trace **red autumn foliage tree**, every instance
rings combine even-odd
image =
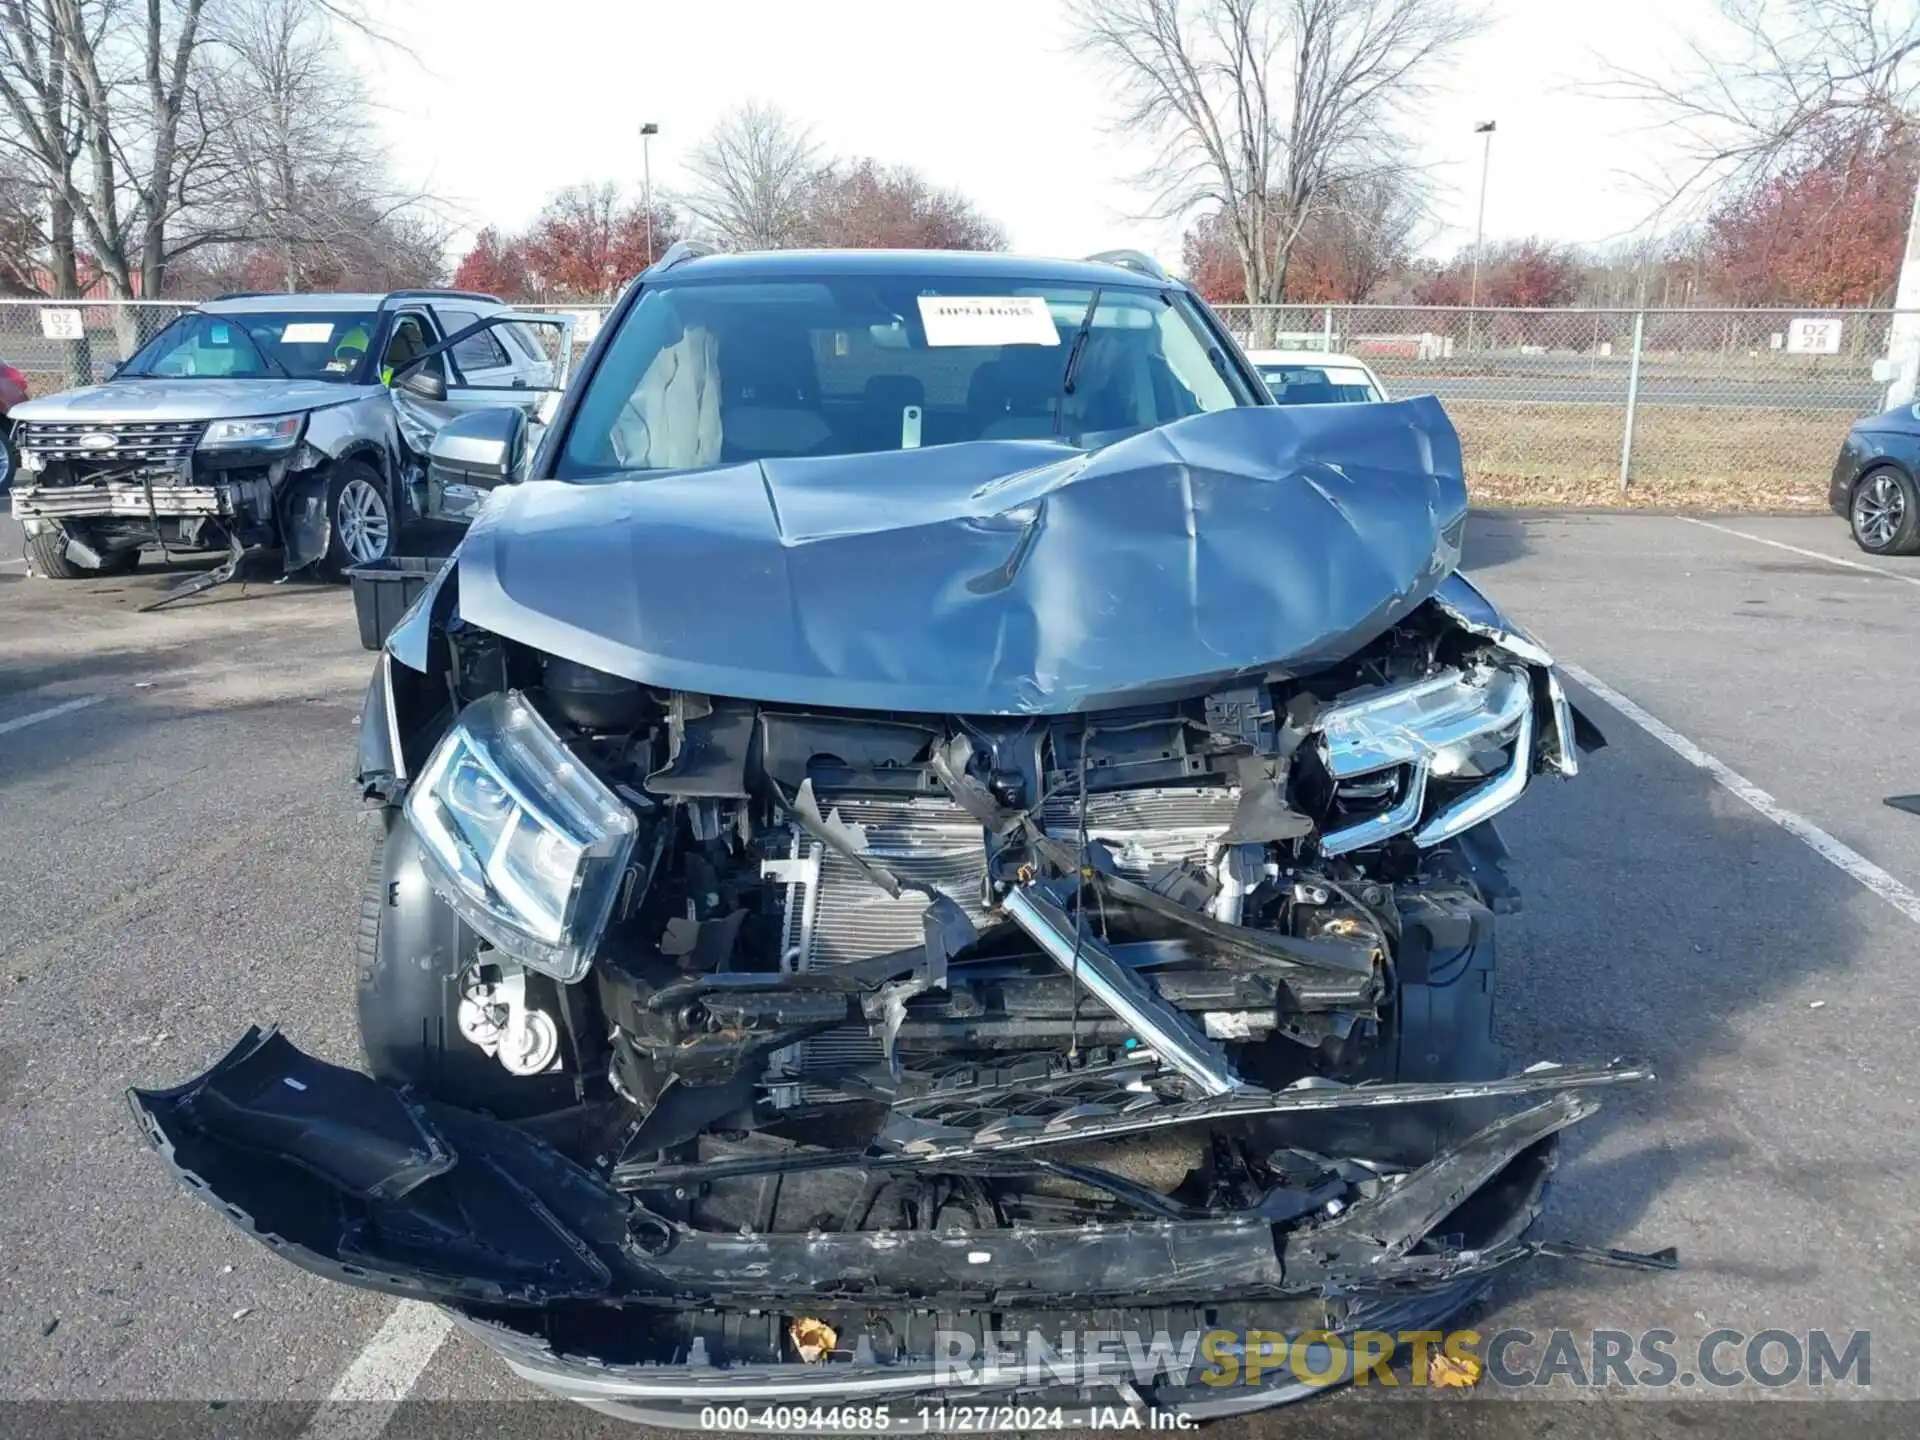
[[[1551,308],[1571,304],[1580,288],[1584,273],[1583,259],[1574,248],[1533,238],[1507,244],[1492,251],[1482,265],[1482,292],[1487,302],[1515,308]]]
[[[453,279],[454,288],[490,293],[510,301],[523,301],[530,298],[531,282],[525,258],[518,241],[502,234],[496,227],[487,227],[478,233],[471,248],[458,264]]]
[[[622,283],[637,274],[678,238],[676,222],[657,208],[652,227],[653,255],[647,249],[647,217],[641,204],[623,204],[614,185],[566,187],[551,198],[521,245],[530,271],[543,292],[574,298],[611,298]]]
[[[871,159],[861,159],[826,171],[806,200],[812,243],[835,248],[998,250],[1006,248],[1006,235],[999,225],[980,214],[969,199],[956,190],[938,188],[909,166],[883,166]]]
[[[455,272],[455,284],[515,300],[605,300],[679,238],[679,221],[666,207],[655,204],[650,253],[644,206],[622,200],[614,186],[570,186],[551,197],[532,227],[513,236],[491,228],[481,232]]]
[[[1246,285],[1244,268],[1232,246],[1225,221],[1218,212],[1208,212],[1199,217],[1182,237],[1182,266],[1189,283],[1210,303],[1246,304]]]
[[[1587,274],[1587,262],[1576,248],[1531,238],[1487,246],[1481,258],[1477,302],[1482,307],[1515,308],[1554,308],[1573,304]],[[1459,251],[1451,261],[1425,267],[1414,280],[1411,295],[1415,304],[1437,306],[1464,306],[1473,301],[1473,252],[1470,247]]]
[[[1286,304],[1358,303],[1371,299],[1384,283],[1411,264],[1414,240],[1426,211],[1426,196],[1411,171],[1388,169],[1330,184],[1291,245],[1283,294]],[[1245,271],[1223,216],[1217,211],[1203,214],[1182,238],[1185,273],[1210,302],[1245,303]]]
[[[1827,307],[1889,305],[1895,290],[1916,181],[1920,179],[1920,135],[1898,120],[1851,132],[1836,133],[1812,159],[1725,203],[1707,222],[1705,261],[1719,288],[1734,304]]]
[[[1466,306],[1469,302],[1471,287],[1471,253],[1445,263],[1426,262],[1422,265],[1412,279],[1410,298],[1414,304],[1441,307]]]

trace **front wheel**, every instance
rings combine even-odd
[[[385,483],[379,473],[363,461],[347,460],[335,466],[327,490],[328,547],[318,566],[321,573],[334,581],[344,579],[349,568],[381,561],[393,554],[396,524]]]
[[[33,572],[45,578],[63,580],[122,576],[132,573],[137,566],[140,552],[137,547],[112,552],[102,557],[103,562],[99,568],[89,568],[74,561],[67,553],[68,535],[59,525],[48,525],[37,533],[26,537],[26,552]]]
[[[1860,549],[1875,555],[1902,555],[1920,553],[1920,495],[1911,479],[1896,469],[1884,468],[1869,472],[1855,487],[1849,510],[1850,529]]]

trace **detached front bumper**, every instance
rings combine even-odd
[[[233,497],[228,486],[175,484],[147,486],[136,484],[95,483],[87,484],[24,486],[16,484],[12,491],[12,511],[15,519],[59,521],[104,518],[140,519],[192,517],[230,517],[233,513]]]
[[[1079,1313],[1077,1329],[1032,1324],[1034,1317],[1015,1315],[989,1341],[999,1352],[989,1356],[974,1329],[947,1315],[929,1333],[947,1358],[910,1357],[885,1364],[842,1358],[830,1363],[714,1364],[704,1343],[676,1363],[621,1363],[561,1351],[543,1337],[501,1322],[454,1311],[456,1326],[494,1351],[515,1374],[549,1393],[633,1422],[668,1428],[868,1429],[892,1434],[1094,1428],[1101,1410],[1144,1408],[1197,1420],[1218,1419],[1290,1403],[1352,1381],[1354,1355],[1367,1345],[1370,1359],[1385,1361],[1384,1338],[1437,1329],[1485,1293],[1490,1278],[1479,1275],[1402,1297],[1377,1297],[1354,1306],[1347,1321],[1329,1327],[1317,1302],[1263,1306],[1249,1359],[1248,1330],[1211,1325],[1199,1310],[1182,1322],[1163,1308]],[[1158,1343],[1173,1346],[1164,1365],[1135,1358]],[[869,1425],[857,1423],[865,1411],[877,1412]]]
[[[1349,1379],[1362,1335],[1376,1364],[1402,1331],[1430,1329],[1473,1299],[1501,1268],[1545,1254],[1641,1268],[1670,1266],[1672,1259],[1527,1241],[1562,1130],[1597,1108],[1585,1091],[1650,1077],[1631,1065],[1538,1070],[1492,1082],[1313,1087],[1184,1101],[1147,1116],[1075,1117],[1048,1128],[921,1151],[764,1150],[711,1161],[581,1166],[526,1129],[418,1097],[306,1056],[277,1034],[253,1031],[208,1073],[174,1090],[131,1092],[136,1121],[183,1185],[285,1258],[340,1283],[442,1304],[522,1376],[562,1396],[660,1424],[706,1424],[714,1406],[885,1407],[871,1429],[970,1428],[949,1412],[963,1404],[1042,1406],[1080,1424],[1089,1405],[1126,1404],[1210,1417],[1281,1403]],[[1257,1115],[1390,1126],[1413,1110],[1466,1105],[1479,1126],[1388,1185],[1341,1189],[1353,1203],[1330,1203],[1327,1179],[1275,1187],[1246,1209],[1205,1209],[1059,1158],[1064,1142],[1165,1127],[1228,1125]],[[1093,1219],[882,1229],[852,1219],[791,1229],[692,1223],[694,1194],[749,1193],[773,1216],[765,1189],[843,1170],[861,1186],[966,1184],[1049,1168],[1111,1195]],[[813,1356],[800,1350],[803,1326],[828,1337]],[[1153,1360],[1154,1337],[1168,1337],[1172,1356]],[[1485,1123],[1509,1099],[1527,1104]]]

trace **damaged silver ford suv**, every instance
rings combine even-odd
[[[1548,655],[1455,572],[1467,510],[1458,440],[1436,400],[1281,409],[1198,298],[1136,256],[1075,263],[916,253],[688,256],[676,251],[623,296],[520,484],[500,488],[381,656],[362,714],[360,782],[384,819],[361,905],[358,1003],[367,1074],[323,1063],[258,1028],[198,1080],[132,1096],[144,1132],[190,1191],[316,1275],[441,1305],[529,1380],[652,1423],[755,1428],[770,1406],[821,1406],[800,1428],[939,1429],[983,1399],[1069,1426],[1112,1402],[1205,1418],[1275,1404],[1312,1389],[1284,1362],[1220,1369],[1240,1348],[1318,1335],[1317,1384],[1352,1374],[1347,1335],[1436,1327],[1501,1271],[1540,1256],[1657,1268],[1673,1259],[1532,1237],[1559,1136],[1609,1087],[1649,1077],[1629,1062],[1508,1064],[1492,1034],[1497,916],[1517,905],[1495,821],[1540,773],[1569,777],[1601,737],[1570,705]],[[520,438],[511,414],[458,420],[434,446],[471,476],[507,474]],[[1087,1345],[1088,1332],[1134,1332],[1139,1346]]]
[[[534,422],[565,384],[570,331],[557,317],[515,314],[491,296],[428,289],[376,294],[246,294],[213,300],[177,318],[100,384],[31,401],[12,411],[19,465],[11,500],[36,571],[56,580],[132,570],[143,548],[228,551],[230,569],[249,548],[279,548],[288,572],[312,566],[330,578],[391,555],[408,514],[432,514],[423,460],[439,427],[468,410],[513,402]]]

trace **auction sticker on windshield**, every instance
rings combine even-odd
[[[1061,341],[1044,297],[922,296],[917,298],[929,347],[1029,345],[1057,346]]]
[[[281,336],[281,344],[324,344],[331,338],[334,326],[329,322],[295,322],[286,325]]]

